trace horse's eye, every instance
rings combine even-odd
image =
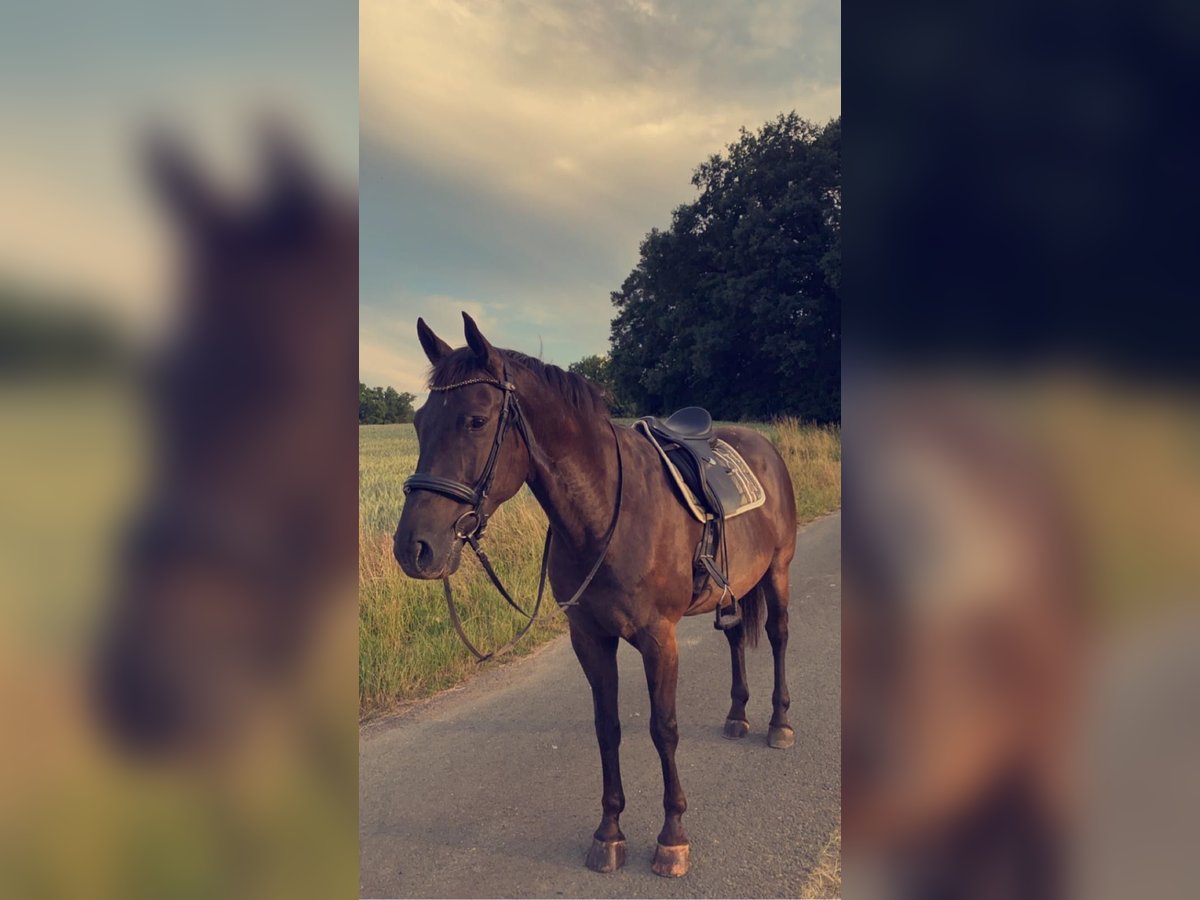
[[[480,430],[486,425],[487,421],[486,417],[478,416],[469,417],[468,423],[470,430]]]

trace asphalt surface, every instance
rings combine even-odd
[[[840,818],[840,515],[833,514],[800,529],[791,575],[788,675],[796,746],[784,751],[765,746],[773,677],[769,641],[747,653],[750,735],[735,743],[721,736],[731,680],[727,644],[707,615],[686,619],[679,625],[680,673],[677,707],[680,735],[677,762],[689,804],[683,822],[691,838],[691,871],[685,878],[667,879],[652,874],[650,865],[662,820],[660,764],[648,731],[649,704],[639,655],[623,642],[619,651],[622,773],[627,803],[620,822],[628,840],[626,866],[611,874],[596,874],[582,864],[600,817],[601,777],[589,689],[565,635],[523,660],[487,670],[466,684],[391,718],[364,726],[360,740],[360,889],[363,897],[795,897]]]

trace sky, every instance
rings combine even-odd
[[[176,238],[139,165],[143,127],[152,120],[172,127],[218,184],[232,190],[255,184],[260,174],[252,126],[264,111],[290,123],[330,182],[354,190],[358,159],[358,12],[355,0],[284,0],[247,4],[238,0],[208,0],[202,3],[163,3],[159,0],[43,0],[37,3],[8,4],[0,18],[0,121],[5,125],[0,151],[0,280],[78,296],[104,308],[132,330],[159,322],[170,311],[175,275],[172,252]]]
[[[460,311],[469,311],[490,341],[564,366],[587,355],[606,353],[613,310],[610,297],[637,263],[639,242],[652,227],[668,227],[672,209],[695,198],[690,179],[696,165],[737,139],[740,127],[754,129],[783,111],[822,123],[840,114],[840,0],[785,0],[739,3],[722,0],[509,0],[498,2],[455,0],[363,0],[360,6],[360,379],[371,385],[388,385],[423,396],[426,365],[414,328],[420,315],[453,347],[464,344]]]

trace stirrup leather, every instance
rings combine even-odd
[[[732,593],[725,573],[728,569],[727,557],[724,552],[723,535],[720,522],[711,518],[705,524],[694,562],[694,590],[698,593],[703,587],[705,581],[711,579],[722,592],[715,609],[714,629],[727,631],[738,626],[741,622],[737,599]],[[725,572],[717,565],[716,556],[719,552],[722,556]],[[722,605],[727,597],[730,601],[728,605]]]

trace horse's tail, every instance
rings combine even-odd
[[[762,630],[763,612],[765,605],[765,596],[761,585],[757,585],[740,601],[743,633],[745,639],[750,647],[756,647]]]

